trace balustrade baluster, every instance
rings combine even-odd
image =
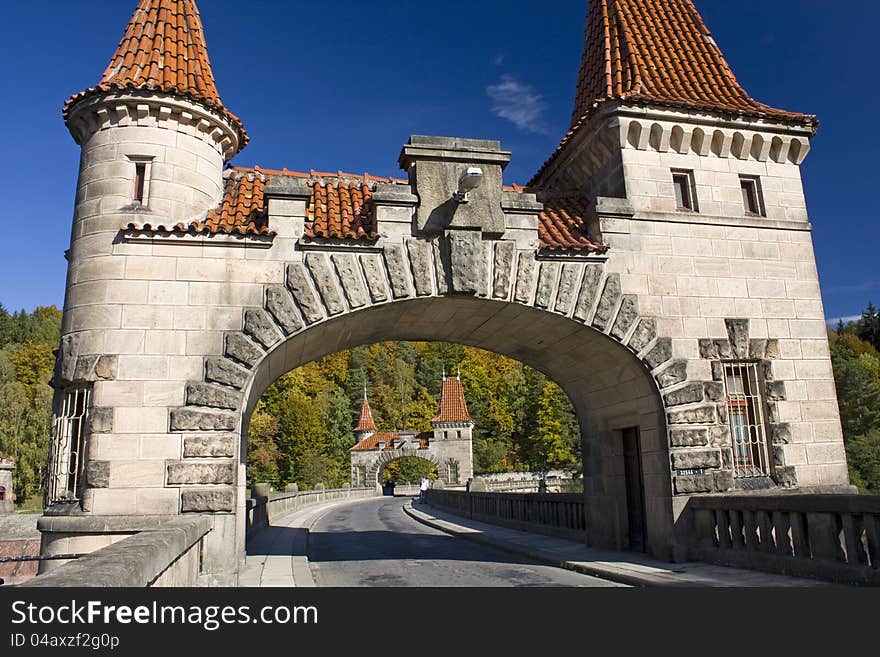
[[[870,559],[870,564],[873,569],[880,570],[880,515],[866,513],[863,517],[863,521],[867,546],[867,553]]]
[[[731,536],[731,547],[736,550],[742,549],[745,547],[745,543],[743,535],[743,529],[742,512],[738,510],[731,510],[729,512]]]
[[[833,561],[843,561],[844,557],[840,542],[840,528],[837,515],[832,513],[807,513],[806,516],[811,552],[814,559],[821,559]]]
[[[731,541],[729,517],[728,510],[715,510],[716,520],[716,524],[718,533],[719,547],[722,549],[731,549]]]
[[[760,510],[756,512],[758,525],[760,533],[760,551],[767,553],[773,553],[777,550],[773,538],[773,530],[770,511]]]
[[[790,525],[789,520],[788,513],[775,510],[772,514],[772,519],[776,545],[776,553],[783,556],[792,556],[792,546],[789,534]]]
[[[865,551],[862,541],[862,524],[861,517],[857,515],[846,513],[841,516],[842,525],[846,555],[846,560],[849,564],[854,565],[858,564],[862,565],[868,563],[868,557]]]

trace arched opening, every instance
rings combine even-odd
[[[451,342],[490,350],[526,364],[555,381],[571,401],[580,431],[589,544],[614,548],[638,546],[636,538],[630,536],[634,513],[640,513],[646,550],[668,559],[673,541],[673,507],[664,411],[656,383],[644,363],[609,335],[558,314],[512,303],[467,296],[447,296],[405,300],[350,312],[315,325],[280,342],[259,362],[245,391],[245,403],[241,418],[242,436],[247,436],[253,412],[265,390],[281,376],[303,365],[345,349],[390,340]],[[636,454],[626,444],[625,435],[634,430],[639,434]],[[240,453],[242,471],[246,463],[247,442],[243,437]],[[239,477],[239,507],[244,505],[244,477]]]
[[[326,356],[283,375],[267,388],[251,415],[248,436],[247,477],[248,486],[268,485],[282,491],[294,484],[301,491],[322,484],[327,488],[362,487],[388,483],[382,479],[391,458],[410,458],[407,453],[431,462],[447,486],[464,486],[471,476],[520,473],[525,479],[535,473],[557,470],[579,481],[582,468],[579,426],[572,402],[555,382],[540,372],[504,355],[455,343],[392,341],[359,346]],[[442,419],[438,417],[457,392],[467,417]],[[466,458],[451,447],[468,442]]]
[[[654,150],[665,151],[663,140],[663,127],[656,123],[651,126],[649,143]]]
[[[644,147],[641,142],[642,128],[641,124],[637,121],[631,121],[628,128],[627,135],[627,140],[630,146],[637,149],[643,149]]]

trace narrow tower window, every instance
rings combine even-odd
[[[146,185],[146,163],[142,162],[137,162],[135,165],[135,174],[134,193],[133,200],[143,205]]]
[[[690,171],[673,171],[672,174],[676,202],[676,206],[679,211],[694,212],[698,212],[696,200],[695,188],[693,178],[693,173]]]
[[[746,216],[764,216],[764,208],[759,179],[755,177],[749,177],[741,176],[740,181],[744,208]]]

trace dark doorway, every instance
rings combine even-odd
[[[643,478],[639,432],[638,427],[633,427],[622,430],[628,525],[628,546],[630,550],[644,552],[646,548],[646,525]]]

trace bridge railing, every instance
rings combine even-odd
[[[442,510],[476,520],[522,530],[576,540],[584,540],[586,528],[584,509],[584,496],[580,494],[495,493],[471,492],[431,489],[427,496],[428,504]]]
[[[311,505],[331,501],[372,497],[378,494],[375,487],[360,487],[356,488],[347,488],[276,493],[266,497],[254,497],[247,500],[246,513],[246,534],[249,538],[254,532],[271,525],[274,520],[286,514]]]
[[[694,539],[691,557],[707,562],[798,576],[813,577],[843,583],[880,585],[880,495],[805,494],[785,495],[717,496],[693,497],[688,504]]]
[[[178,517],[149,530],[145,530],[98,550],[76,558],[43,575],[38,576],[24,583],[23,587],[148,587],[193,586],[197,584],[201,564],[202,542],[213,526],[211,520],[206,516]]]

